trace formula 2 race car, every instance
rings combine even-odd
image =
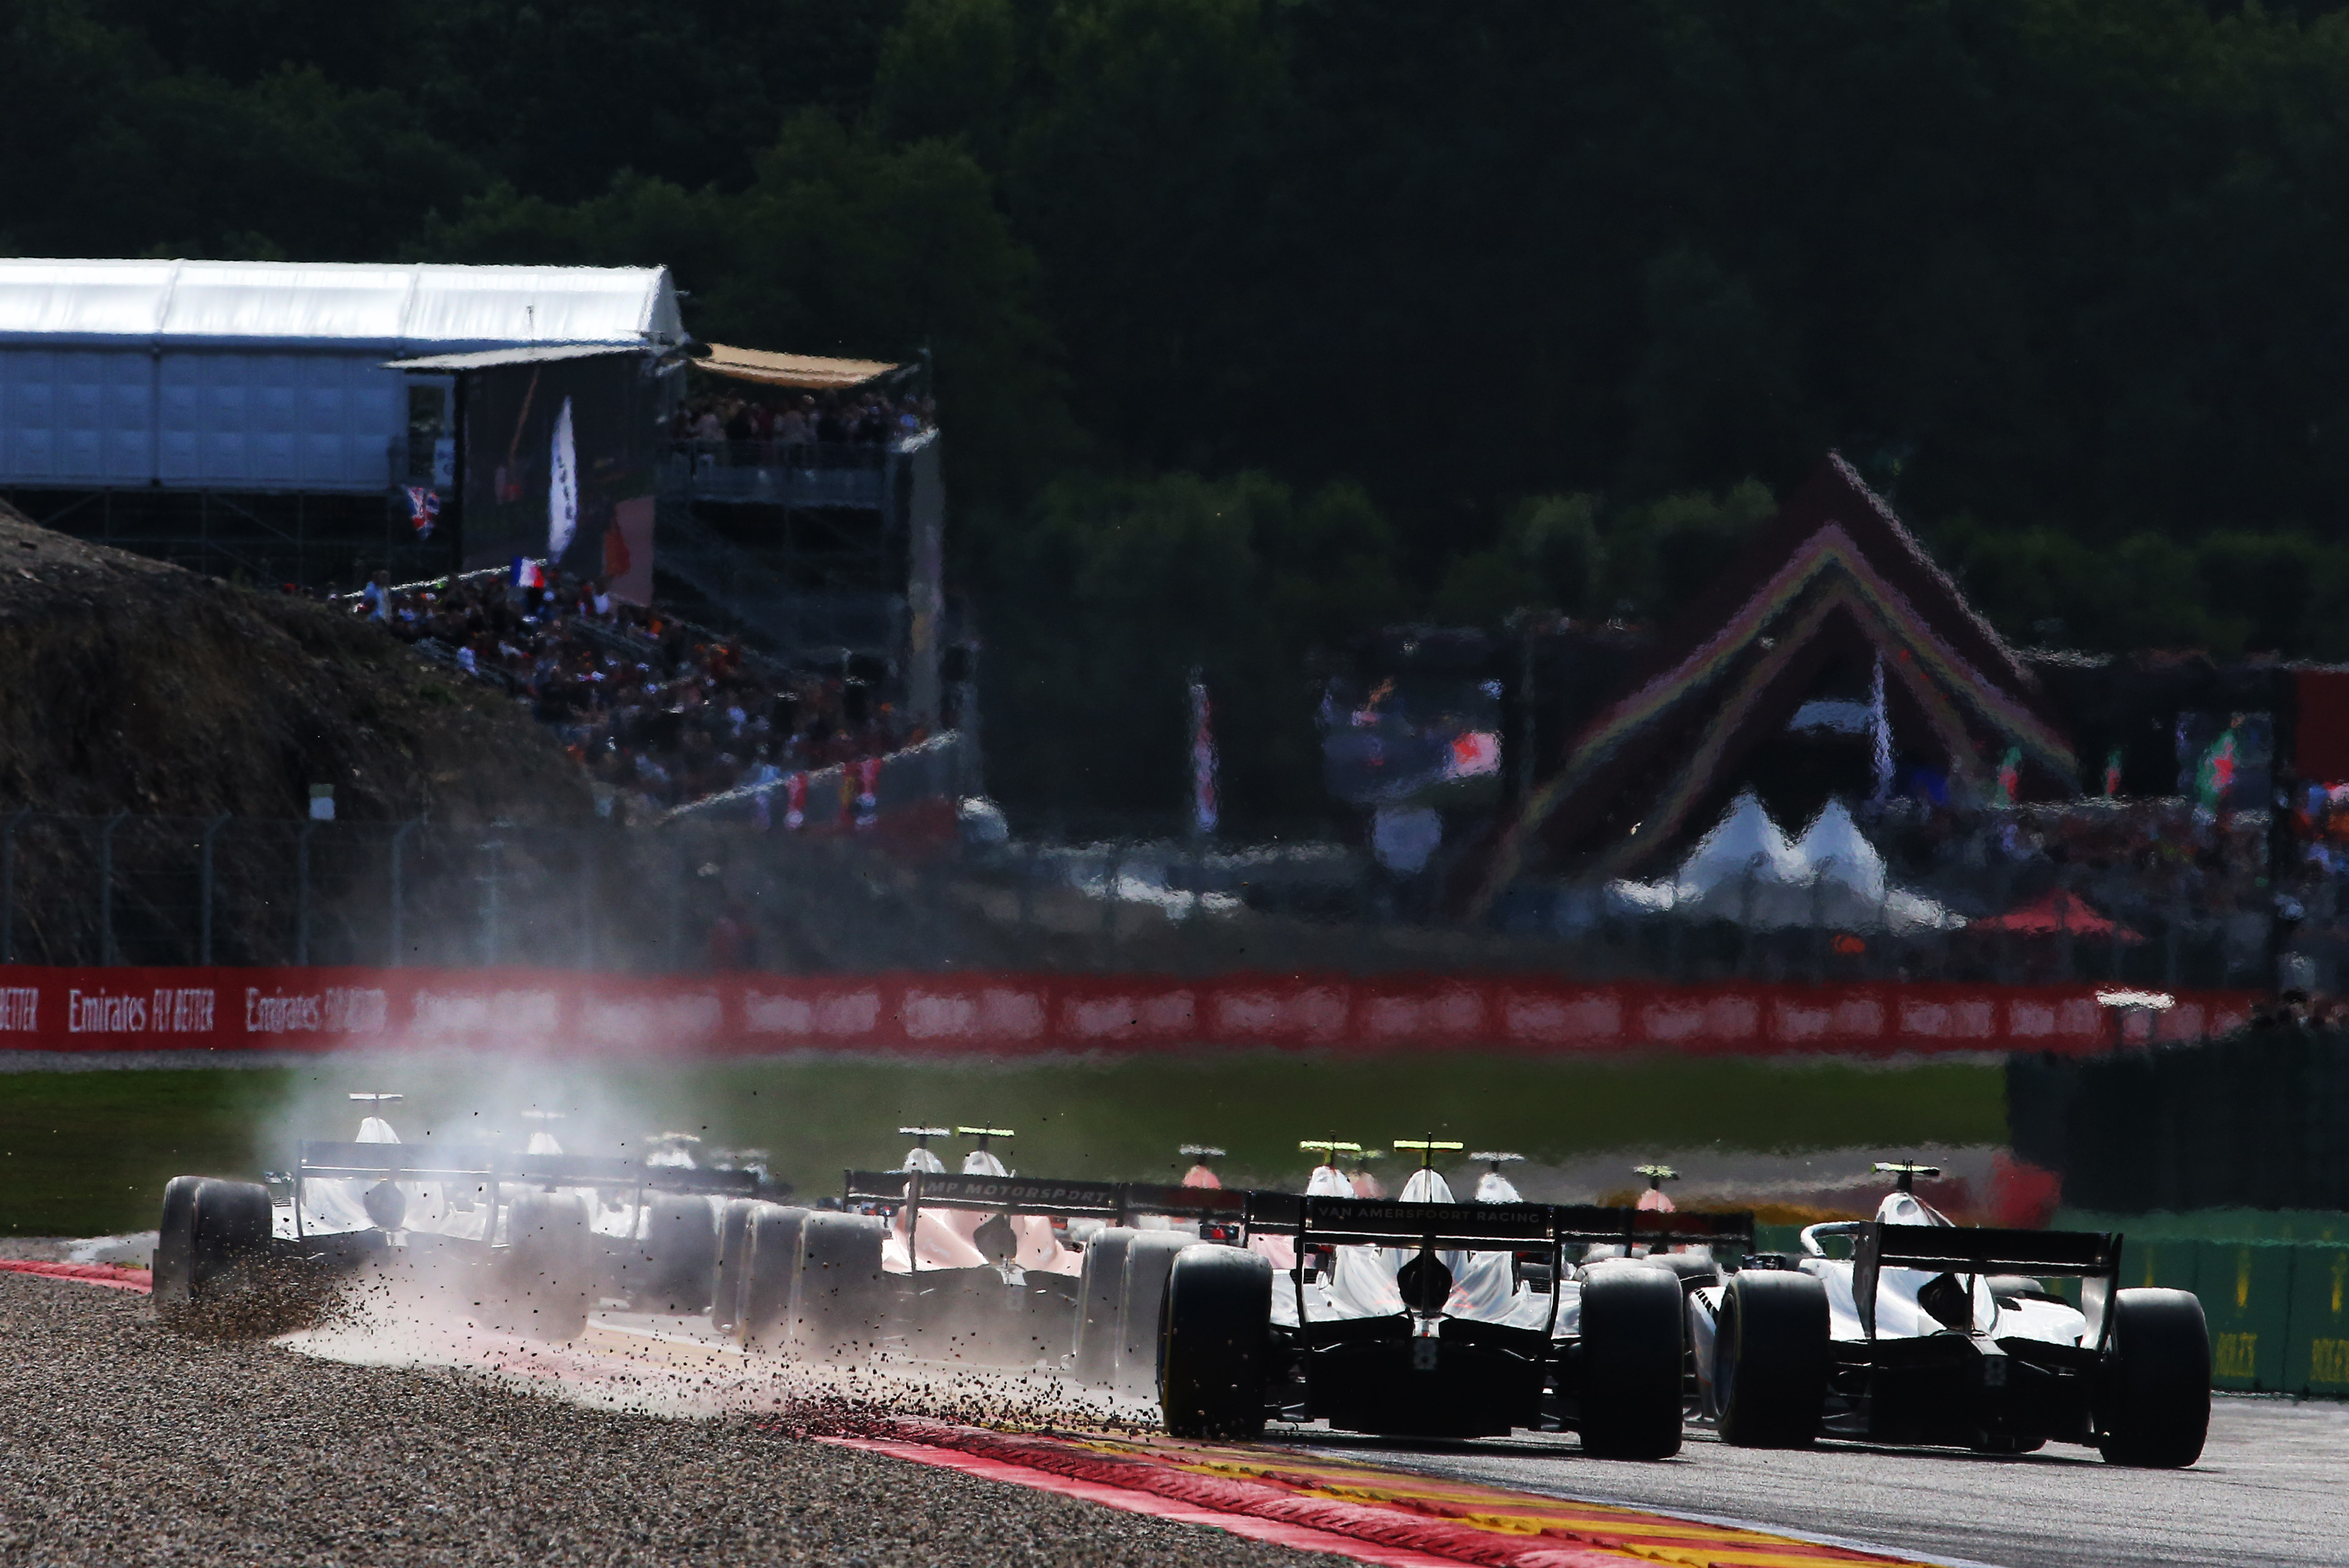
[[[756,1190],[756,1173],[697,1169],[553,1152],[542,1133],[533,1150],[509,1151],[484,1145],[415,1146],[402,1143],[386,1120],[370,1111],[353,1142],[304,1140],[292,1170],[258,1183],[181,1175],[167,1184],[154,1262],[154,1301],[167,1314],[228,1300],[271,1274],[322,1277],[378,1262],[487,1272],[474,1299],[496,1303],[492,1317],[544,1338],[564,1340],[579,1334],[613,1267],[591,1224],[597,1192],[630,1193],[635,1210],[646,1211],[656,1195],[732,1196]],[[398,1095],[352,1096],[379,1109]]]
[[[1717,1420],[1723,1441],[1751,1447],[1796,1447],[1823,1436],[2019,1454],[2051,1440],[2095,1446],[2108,1462],[2173,1469],[2194,1463],[2204,1443],[2210,1406],[2210,1350],[2201,1303],[2189,1292],[2117,1288],[2120,1235],[1959,1228],[1914,1195],[1913,1179],[1939,1172],[1916,1165],[1878,1165],[1898,1181],[1871,1220],[1813,1225],[1804,1230],[1802,1256],[1752,1258],[1726,1284],[1695,1290],[1689,1304],[1705,1414]],[[2082,1279],[2080,1307],[2045,1289],[2046,1275]],[[1835,1240],[1852,1245],[1848,1259],[1826,1255]]]
[[[1174,1258],[1163,1309],[1159,1387],[1165,1426],[1178,1437],[1253,1438],[1272,1416],[1392,1436],[1476,1437],[1525,1429],[1574,1429],[1595,1456],[1654,1459],[1678,1451],[1683,1423],[1683,1286],[1674,1271],[1631,1251],[1751,1240],[1752,1217],[1514,1202],[1515,1188],[1490,1171],[1482,1201],[1456,1203],[1432,1158],[1463,1145],[1433,1139],[1394,1139],[1394,1148],[1420,1151],[1423,1161],[1395,1201],[1360,1199],[1334,1164],[1318,1168],[1305,1196],[1251,1193],[1248,1225],[1255,1235],[1294,1238],[1286,1282],[1262,1251],[1202,1243],[1185,1247]],[[1617,1254],[1578,1261],[1587,1248]]]

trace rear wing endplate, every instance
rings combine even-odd
[[[1868,1337],[1875,1337],[1878,1286],[1883,1268],[1898,1268],[1964,1276],[2007,1273],[2037,1276],[2077,1277],[2083,1279],[2083,1306],[2100,1345],[2104,1336],[2105,1306],[2117,1282],[2122,1239],[2120,1234],[1866,1222],[1854,1229],[1854,1295],[1858,1315]]]

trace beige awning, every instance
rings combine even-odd
[[[695,369],[731,379],[809,390],[835,390],[862,385],[902,368],[895,363],[778,353],[711,344],[708,357],[690,361]]]

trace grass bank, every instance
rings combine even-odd
[[[1981,1145],[2006,1140],[2002,1075],[1998,1066],[1942,1062],[1889,1066],[1810,1060],[1789,1065],[1743,1058],[1566,1060],[1472,1056],[1320,1058],[1273,1054],[1219,1054],[997,1064],[829,1058],[661,1065],[526,1067],[446,1058],[328,1058],[303,1067],[5,1075],[0,1080],[0,1234],[92,1234],[150,1227],[164,1180],[179,1172],[243,1175],[290,1162],[296,1137],[352,1136],[351,1091],[398,1091],[409,1096],[393,1116],[404,1138],[516,1138],[532,1127],[524,1109],[561,1112],[555,1129],[570,1147],[587,1151],[670,1129],[696,1132],[715,1146],[769,1149],[774,1170],[809,1194],[835,1190],[843,1167],[893,1165],[905,1143],[893,1129],[911,1122],[1014,1127],[1017,1168],[1071,1177],[1162,1179],[1181,1168],[1176,1145],[1202,1141],[1226,1147],[1228,1179],[1289,1186],[1302,1175],[1297,1139],[1325,1135],[1372,1144],[1424,1134],[1518,1150],[1543,1163],[1598,1153],[1699,1147],[1787,1152],[1858,1146]]]

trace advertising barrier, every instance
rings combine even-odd
[[[791,976],[743,971],[698,977],[639,976],[534,969],[53,968],[0,967],[0,1051],[327,1050],[347,1045],[531,1050],[556,1055],[758,1055],[813,1049],[990,1054],[1255,1046],[1362,1051],[1505,1050],[1562,1054],[1633,1051],[1763,1054],[2047,1052],[2088,1055],[2126,1043],[2190,1038],[2240,1025],[2253,1000],[2243,994],[2178,995],[2165,1012],[2111,1009],[2085,987],[1988,989],[1938,983],[1832,988],[1579,983],[1534,975],[1352,976],[1227,972],[1217,976],[926,973]]]

